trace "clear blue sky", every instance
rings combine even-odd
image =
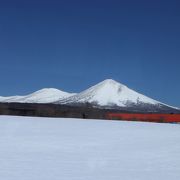
[[[151,97],[174,106],[180,106],[180,10],[180,0],[126,0],[122,1],[106,0],[45,0],[1,0],[0,6],[0,95],[26,94],[44,87],[53,87],[72,92],[78,92],[107,78],[111,78],[125,84],[131,88]]]

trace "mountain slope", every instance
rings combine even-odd
[[[53,88],[45,88],[43,89],[42,89],[26,96],[18,96],[4,97],[0,97],[0,101],[3,102],[12,102],[29,103],[53,103],[55,101],[61,100],[61,99],[69,97],[73,95],[75,95],[70,93],[64,92],[63,91]]]
[[[24,97],[25,96],[14,96],[4,97],[0,96],[0,102],[16,102],[20,99]]]

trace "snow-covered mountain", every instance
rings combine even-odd
[[[18,96],[4,97],[0,97],[0,101],[3,102],[12,102],[29,103],[52,103],[59,100],[70,97],[71,96],[76,94],[72,93],[69,93],[53,88],[45,88],[25,96]]]
[[[96,104],[102,106],[117,106],[124,107],[128,105],[126,104],[133,103],[137,104],[142,102],[143,103],[153,104],[158,104],[159,102],[141,94],[134,91],[130,89],[126,86],[115,81],[110,79],[108,79],[80,93],[65,99],[62,99],[59,103],[71,104],[72,103],[91,103]]]
[[[125,110],[129,108],[136,110],[158,110],[170,108],[173,109],[180,109],[172,107],[141,94],[131,89],[126,86],[111,79],[108,79],[96,85],[91,87],[88,89],[79,93],[68,93],[57,89],[51,88],[49,88],[43,89],[26,96],[18,96],[4,97],[0,97],[0,102],[9,102],[32,103],[50,103],[68,105],[77,105],[90,104],[97,107],[120,108]]]
[[[74,104],[78,105],[78,104],[82,105],[83,104],[91,104],[94,106],[112,108],[120,108],[124,110],[137,110],[144,111],[142,110],[156,111],[174,109],[180,109],[165,104],[148,97],[137,92],[131,89],[126,86],[111,79],[107,79],[94,86],[93,86],[86,90],[80,93],[61,100],[55,103],[60,104],[70,104],[70,105]]]

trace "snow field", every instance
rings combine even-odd
[[[121,180],[175,180],[180,179],[180,126],[177,124],[165,124],[133,122],[94,120],[67,119],[59,118],[42,118],[28,117],[0,116],[0,179],[5,180]]]

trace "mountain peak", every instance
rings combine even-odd
[[[117,85],[117,84],[122,86],[126,86],[112,79],[107,79],[103,81],[98,84],[104,84]]]
[[[45,88],[41,89],[29,95],[36,94],[47,94],[45,93],[50,94],[70,94],[68,93],[55,88]]]
[[[112,79],[106,79],[100,83],[104,83],[102,82],[106,83],[118,83],[118,82]]]
[[[100,86],[102,88],[108,88],[119,89],[120,92],[123,88],[127,88],[128,87],[123,84],[116,81],[112,79],[107,79],[101,82],[94,86],[98,86],[96,87]]]

